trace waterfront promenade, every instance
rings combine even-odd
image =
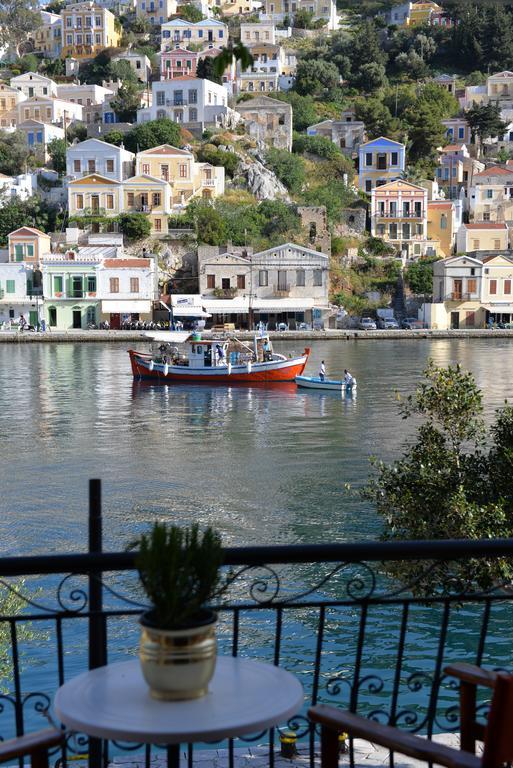
[[[469,329],[447,330],[428,329],[412,330],[384,330],[366,331],[347,329],[331,329],[320,331],[270,331],[270,339],[287,341],[291,340],[320,341],[332,340],[347,341],[386,339],[390,340],[435,339],[475,339],[488,338],[513,339],[513,329]],[[148,341],[148,331],[92,330],[69,330],[39,333],[33,332],[6,331],[0,332],[0,344],[49,343],[69,343],[106,342],[119,343]],[[242,339],[252,339],[255,332],[234,330],[224,334],[205,331],[202,335],[207,339],[227,335],[234,335]]]

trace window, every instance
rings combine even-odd
[[[441,216],[440,223],[440,229],[443,230],[447,229],[447,216],[446,214],[442,214]]]
[[[369,193],[372,191],[372,180],[368,179],[365,182],[365,190],[368,194]]]
[[[133,293],[138,293],[139,291],[139,278],[137,277],[131,277],[130,280],[130,292]]]
[[[469,294],[475,294],[477,290],[477,282],[475,278],[471,279],[473,278],[467,280],[467,290]]]
[[[260,287],[264,287],[268,286],[268,271],[266,270],[259,270],[259,285]]]
[[[142,173],[148,175],[150,174],[150,165],[146,163],[143,163],[142,166]]]
[[[480,241],[478,240],[472,240],[472,249],[475,250],[479,250],[480,246]]]
[[[106,199],[106,208],[112,210],[114,207],[114,196],[111,194],[107,194]]]
[[[88,162],[88,173],[95,173],[96,169],[96,163],[94,159],[89,159]]]
[[[155,220],[154,218],[154,228],[156,232],[161,232],[162,228],[162,221],[160,218],[156,218]]]
[[[15,247],[15,260],[18,261],[22,261],[23,259],[23,245],[21,244],[16,244]]]
[[[114,171],[114,160],[112,159],[107,159],[106,162],[106,169],[108,173],[113,173]]]
[[[398,164],[398,153],[396,152],[392,152],[391,155],[391,165],[393,166],[397,166]]]
[[[195,122],[198,120],[197,113],[197,109],[195,108],[190,108],[189,113],[189,118],[190,122]]]
[[[493,190],[486,190],[486,198],[489,199],[493,199]]]
[[[33,258],[34,254],[34,246],[31,244],[27,244],[27,258]]]
[[[160,206],[161,202],[161,194],[159,193],[153,193],[152,196],[152,202],[153,206]]]
[[[483,215],[483,221],[488,222],[490,221],[490,212],[484,212]]]
[[[6,292],[9,293],[15,293],[15,280],[6,280]]]
[[[494,242],[494,248],[495,250],[499,250],[501,246],[500,244],[500,240],[499,239],[495,239]]]
[[[96,276],[92,275],[94,276],[88,276],[87,279],[87,292],[94,293],[96,292]]]
[[[221,281],[221,286],[223,290],[230,290],[231,286],[231,279],[229,278],[222,278]]]
[[[313,272],[313,285],[316,286],[322,286],[322,270],[320,269],[314,269]]]
[[[210,289],[214,289],[215,287],[215,275],[213,274],[208,274],[207,277],[207,288]]]
[[[157,91],[156,94],[156,102],[157,106],[161,106],[165,105],[165,92],[163,91]]]
[[[511,295],[511,279],[505,279],[504,282],[504,294],[507,295]]]
[[[489,286],[489,291],[490,295],[494,295],[497,294],[497,280],[495,279],[490,279]]]
[[[237,275],[237,288],[240,289],[245,289],[246,285],[245,279],[245,275]]]
[[[109,281],[110,285],[110,293],[119,293],[119,278],[115,277],[111,277]]]
[[[188,176],[188,168],[187,164],[180,164],[179,167],[179,174],[180,178],[187,178]]]
[[[160,166],[161,174],[161,178],[164,180],[168,181],[169,177],[169,166],[166,164]]]
[[[198,103],[197,94],[197,89],[190,89],[188,92],[188,98],[189,104],[196,104]]]
[[[53,288],[54,294],[62,293],[63,291],[63,277],[61,276],[54,276],[53,281]]]
[[[83,209],[84,207],[84,198],[82,194],[77,194],[76,197],[76,209]]]
[[[372,157],[373,159],[372,153],[366,153],[365,156],[365,165],[368,166],[372,166],[373,161]]]
[[[296,285],[299,287],[304,287],[305,285],[305,271],[302,269],[298,269],[296,272]]]
[[[128,192],[127,195],[127,206],[130,208],[134,207],[135,198],[133,192]]]

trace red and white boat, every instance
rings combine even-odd
[[[201,335],[187,332],[165,331],[146,334],[153,342],[152,349],[148,354],[128,349],[134,378],[139,379],[152,380],[158,383],[216,383],[223,384],[242,383],[246,384],[290,382],[303,373],[311,349],[305,348],[303,356],[290,358],[274,352],[268,336],[255,336],[251,344],[232,338],[201,339]],[[180,351],[177,345],[183,345],[184,351]]]

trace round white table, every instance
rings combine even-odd
[[[69,729],[102,739],[171,745],[168,750],[168,760],[173,768],[178,768],[180,743],[216,741],[232,737],[247,735],[284,723],[300,710],[304,699],[302,686],[295,676],[281,668],[253,660],[229,657],[218,657],[215,672],[206,696],[195,700],[166,702],[152,699],[143,677],[138,659],[108,665],[82,674],[64,684],[56,693],[54,705],[57,716]]]

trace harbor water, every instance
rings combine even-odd
[[[473,372],[484,394],[486,419],[510,396],[513,377],[513,345],[508,339],[322,341],[313,343],[306,375],[316,375],[322,359],[329,377],[340,378],[345,367],[358,379],[358,397],[343,397],[338,393],[296,389],[295,385],[264,387],[159,386],[133,382],[125,344],[1,345],[0,350],[1,449],[0,546],[4,556],[86,551],[88,478],[97,477],[103,480],[105,549],[118,551],[155,520],[183,523],[197,521],[217,527],[226,545],[344,542],[379,538],[382,525],[373,508],[346,487],[360,488],[369,477],[371,455],[387,460],[398,456],[413,427],[398,416],[398,398],[413,392],[430,357],[439,366],[458,362]],[[23,690],[45,691],[50,695],[55,689],[55,659],[50,650],[51,638],[41,635],[23,661]],[[310,670],[311,649],[303,620],[299,620],[283,653],[289,667],[306,676]],[[85,627],[67,629],[66,678],[87,667]],[[416,664],[432,663],[435,635],[426,619],[414,640]],[[114,645],[110,659],[136,652],[137,634],[113,628]],[[302,353],[302,341],[277,342],[274,349],[287,354]],[[509,650],[497,630],[496,657],[507,666]],[[258,648],[247,644],[247,653],[265,657],[265,627]],[[383,630],[383,664],[386,660],[387,636]],[[462,630],[461,649],[471,642]],[[467,619],[463,611],[459,619],[463,628]]]

